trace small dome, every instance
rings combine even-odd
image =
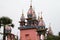
[[[25,18],[23,13],[22,11],[22,15],[20,19],[22,20],[20,21],[25,21]]]
[[[41,13],[41,17],[38,16],[38,18],[39,24],[37,25],[41,26],[45,26],[45,25],[42,15],[42,11]]]
[[[37,25],[41,26],[45,26],[45,24],[43,20],[44,19],[40,19],[39,24]]]

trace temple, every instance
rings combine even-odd
[[[42,12],[41,10],[40,14],[42,14],[38,16],[38,20],[36,17],[36,14],[34,8],[33,10],[32,2],[31,0],[30,7],[27,12],[27,18],[24,17],[24,14],[22,10],[22,14],[19,22],[20,24],[19,31],[20,29],[20,40],[45,40],[45,36],[47,28],[45,27],[45,23],[43,19]],[[27,22],[24,21],[27,20]]]

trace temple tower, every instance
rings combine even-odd
[[[40,14],[37,20],[36,17],[35,11],[32,6],[32,0],[31,0],[30,7],[28,10],[27,14],[27,18],[24,17],[23,12],[22,13],[21,19],[19,20],[22,20],[18,23],[20,23],[19,31],[20,29],[20,40],[44,40],[45,30],[46,32],[45,24],[42,16],[42,12],[41,11],[41,16]],[[24,21],[27,20],[27,22]],[[26,24],[26,25],[25,26],[25,24]]]
[[[45,34],[46,32],[45,23],[42,16],[42,11],[40,17],[38,14],[38,26],[37,33],[38,31],[39,40],[45,40]]]
[[[32,1],[31,1],[29,10],[28,10],[27,14],[27,18],[24,19],[23,15],[22,15],[20,23],[20,29],[19,27],[20,31],[20,40],[39,40],[37,38],[37,34],[36,30],[37,30],[35,26],[34,25],[33,19],[34,20],[36,20],[36,17],[35,12],[32,7]],[[26,23],[28,24],[26,25],[25,26],[25,19],[28,21]],[[24,27],[23,25],[24,22]],[[22,20],[23,18],[24,20]],[[23,21],[23,23],[21,22]]]

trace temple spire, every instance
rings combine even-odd
[[[42,20],[42,10],[41,13],[41,17],[40,17]]]
[[[32,0],[30,2],[30,7],[32,7]]]
[[[25,25],[25,18],[23,13],[23,9],[22,11],[21,17],[20,20],[22,21],[19,21],[21,27]]]
[[[36,18],[35,11],[32,7],[32,0],[30,0],[31,2],[30,3],[30,7],[27,13],[28,13],[27,16],[29,18]]]
[[[40,21],[40,15],[39,17],[40,13],[38,13],[38,21]]]
[[[42,15],[42,11],[39,19],[39,26],[45,26],[45,25]]]
[[[22,16],[24,16],[23,11],[22,9]]]
[[[24,18],[23,9],[22,12],[21,21],[25,21],[25,16]]]
[[[48,33],[52,35],[53,33],[51,27],[51,23],[49,23]]]

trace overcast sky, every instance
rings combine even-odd
[[[40,14],[41,10],[43,14],[43,18],[47,28],[48,26],[49,28],[49,23],[51,23],[52,30],[55,35],[57,35],[60,30],[60,0],[32,0],[33,9],[35,10],[37,16],[39,12]],[[22,13],[22,8],[25,16],[25,18],[30,5],[30,0],[0,0],[0,17],[5,16],[10,17],[13,21],[14,25],[15,23],[15,27],[12,32],[12,33],[17,35],[17,33],[20,33],[18,29],[19,25],[19,23],[18,23],[20,19],[20,17]]]

